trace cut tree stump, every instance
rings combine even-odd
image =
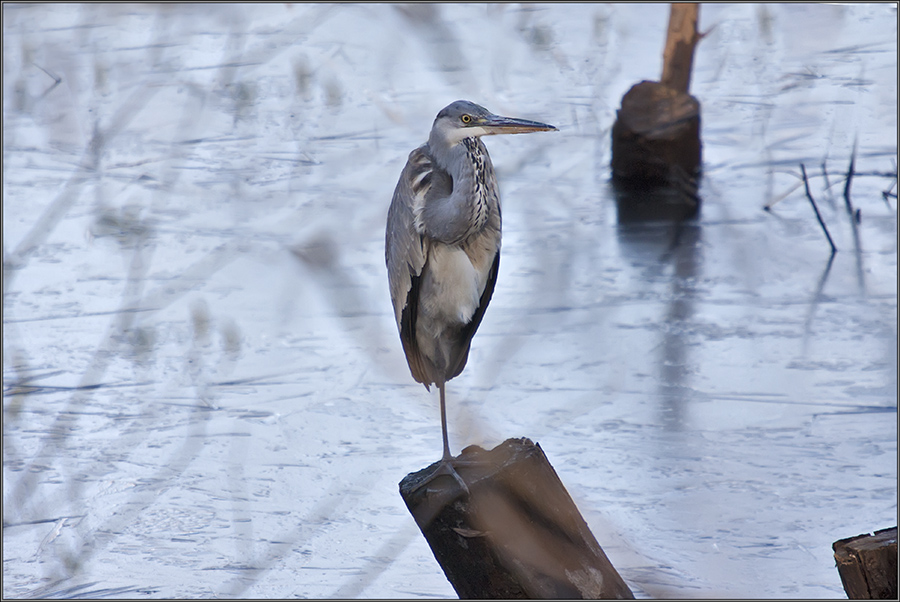
[[[612,131],[612,173],[615,184],[630,186],[672,186],[688,191],[683,197],[689,218],[698,206],[695,177],[700,173],[702,154],[700,135],[700,102],[688,93],[695,47],[702,37],[697,30],[699,8],[696,3],[676,3],[671,6],[668,34],[663,59],[662,81],[643,81],[633,86],[623,97]]]
[[[699,172],[701,161],[700,123],[700,104],[693,96],[676,90],[659,82],[643,81],[633,86],[624,96],[612,130],[612,171],[616,179],[651,185],[666,185],[671,183],[673,171],[679,170],[690,177]]]
[[[898,528],[894,527],[874,532],[874,535],[865,534],[836,541],[833,545],[834,554],[838,569],[845,591],[850,599],[898,599],[898,565],[897,544]]]
[[[539,445],[524,438],[508,440],[489,451],[476,446],[467,447],[453,463],[469,490],[468,495],[452,477],[441,476],[421,487],[415,487],[431,474],[437,464],[406,476],[400,483],[400,493],[447,577],[461,599],[508,599],[634,599],[633,595],[597,542]]]

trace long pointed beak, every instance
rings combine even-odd
[[[499,116],[497,115],[491,115],[482,119],[476,126],[482,128],[486,135],[529,133],[543,131],[557,131],[556,127],[551,125],[529,120]]]

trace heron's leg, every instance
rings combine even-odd
[[[444,475],[452,477],[459,485],[462,491],[468,494],[469,490],[466,484],[453,466],[454,459],[451,454],[449,449],[446,413],[445,388],[445,384],[439,384],[442,431],[443,445],[443,453],[442,458],[436,469],[427,477],[413,488],[414,491],[429,483],[439,476]]]
[[[449,462],[452,458],[449,447],[448,436],[448,432],[446,414],[445,389],[445,384],[439,385],[440,401],[440,408],[442,432],[443,444],[443,451],[442,462]]]

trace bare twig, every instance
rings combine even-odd
[[[788,197],[792,193],[798,188],[800,187],[800,182],[790,187],[786,192],[785,192],[765,205],[764,205],[763,209],[766,211],[770,211],[774,205]]]
[[[802,177],[791,171],[781,172],[786,173],[792,176],[798,177],[801,181],[791,186],[784,192],[763,206],[764,211],[770,211],[774,206],[788,197],[802,185]],[[892,178],[897,179],[897,171],[855,171],[855,166],[852,174],[853,178],[866,177]],[[828,177],[828,173],[824,171],[820,173],[810,173],[806,176],[810,179],[817,178],[826,178],[825,188],[827,189],[840,183],[840,178],[832,182]],[[896,182],[887,190],[882,193],[886,202],[889,197],[896,198],[896,193],[892,192]],[[847,185],[846,177],[844,178],[845,188]]]
[[[884,203],[890,207],[889,199],[892,197],[895,199],[897,198],[897,193],[893,191],[898,182],[897,177],[897,167],[894,163],[894,175],[893,173],[894,180],[888,189],[882,192]]]
[[[53,73],[41,66],[36,64],[33,65],[42,71],[55,81],[54,83],[37,98],[42,99],[55,89],[61,83],[62,79],[61,77]]]
[[[826,161],[823,161],[821,167],[822,171],[822,175],[825,180],[825,190],[829,190],[831,186],[828,176]]]
[[[855,139],[846,180],[844,190],[844,199],[848,214],[853,215],[853,209],[850,197],[850,192],[852,180],[854,173],[858,139]]]
[[[837,249],[823,220],[822,219],[814,199],[810,191],[805,167],[801,162],[801,170],[806,194],[811,203],[818,221],[824,232],[831,247],[832,254],[836,253]]]

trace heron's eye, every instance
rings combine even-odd
[[[467,114],[465,114],[461,116],[461,120],[464,124],[468,124],[471,122],[472,118]]]

